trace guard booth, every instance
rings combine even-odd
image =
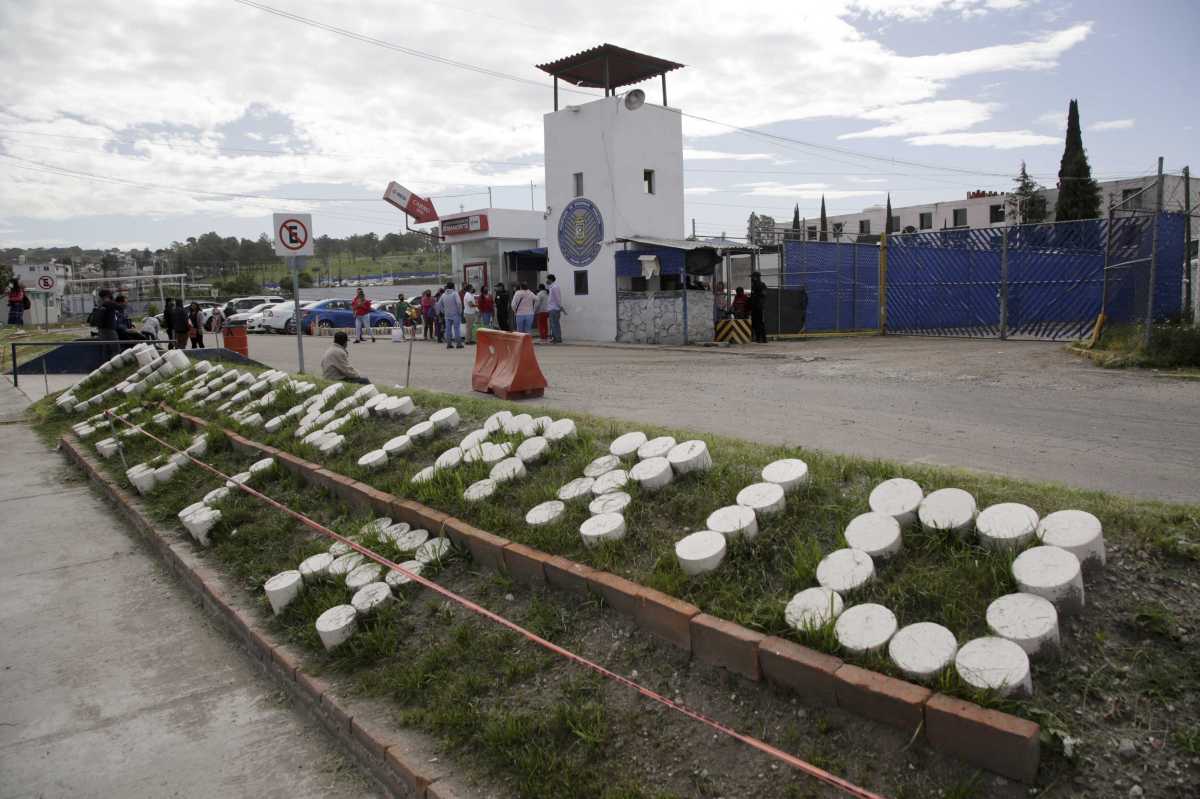
[[[504,282],[510,288],[522,282],[526,283],[531,289],[544,280],[544,276],[548,270],[547,247],[537,247],[504,252],[505,276]]]
[[[485,286],[492,287],[498,282],[509,283],[513,278],[508,270],[506,254],[511,251],[525,251],[537,247],[545,230],[545,221],[542,212],[514,209],[486,208],[438,217],[441,235],[450,246],[452,272],[456,285],[471,284],[477,289]]]

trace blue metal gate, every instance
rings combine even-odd
[[[1144,317],[1155,217],[1144,215],[1114,220],[1111,240],[1105,219],[985,229],[947,230],[889,236],[887,279],[887,331],[901,334],[1072,340],[1087,335],[1103,305],[1111,322],[1132,322]],[[1158,223],[1158,254],[1155,281],[1155,317],[1162,318],[1178,313],[1181,307],[1182,217],[1178,214],[1159,214]],[[1105,250],[1109,252],[1106,287]]]
[[[809,332],[862,330],[879,328],[879,249],[878,245],[833,242],[785,241],[784,246],[784,262],[780,287],[783,292],[798,291],[802,286],[807,291],[808,300],[805,330]]]

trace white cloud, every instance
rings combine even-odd
[[[849,175],[845,177],[849,182],[859,184],[873,184],[888,183],[888,178],[872,178]]]
[[[1130,117],[1125,119],[1120,119],[1095,122],[1087,128],[1092,131],[1103,131],[1132,129],[1135,125],[1135,120]]]
[[[742,192],[742,196],[761,197],[781,197],[799,199],[816,200],[824,197],[828,200],[873,196],[880,196],[884,192],[880,190],[852,190],[830,189],[824,183],[785,184],[777,182],[762,182],[749,184],[741,184],[739,188],[747,188],[751,190]]]
[[[906,141],[917,146],[940,146],[1007,149],[1015,149],[1024,147],[1059,144],[1060,137],[1038,134],[1028,130],[1010,131],[964,132],[926,135],[911,138]]]
[[[707,195],[719,192],[722,190],[714,187],[688,187],[684,189],[684,195]]]
[[[763,153],[742,153],[726,152],[698,149],[684,148],[683,153],[684,161],[693,160],[725,160],[738,161],[771,160],[774,156]]]
[[[968,17],[985,14],[990,11],[1009,10],[1026,4],[1029,0],[852,0],[850,5],[853,9],[867,14],[905,19],[924,19],[940,11],[949,11]]]
[[[864,130],[839,135],[838,139],[880,138],[940,133],[971,127],[990,118],[995,104],[964,100],[945,100],[883,107],[864,112],[857,117],[862,119],[883,121],[887,124]]]
[[[1033,124],[1038,127],[1047,128],[1052,128],[1061,131],[1065,130],[1067,114],[1065,110],[1060,110],[1056,111],[1048,111],[1040,115],[1034,119]]]

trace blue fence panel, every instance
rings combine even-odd
[[[994,336],[998,334],[999,315],[1000,239],[990,230],[953,230],[895,236],[889,239],[888,275],[887,280],[888,328],[891,332],[935,335]]]
[[[878,327],[878,266],[879,250],[877,246],[834,242],[788,241],[784,243],[784,268],[780,283],[784,291],[795,290],[804,285],[808,296],[806,330],[811,332],[840,331]]]

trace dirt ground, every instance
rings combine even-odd
[[[1060,343],[874,336],[771,343],[751,349],[669,348],[592,345],[539,345],[539,363],[550,385],[542,402],[551,406],[632,421],[693,428],[765,442],[811,447],[852,455],[965,468],[1152,499],[1194,502],[1200,454],[1200,383],[1157,377],[1152,371],[1100,369],[1067,353]],[[469,394],[473,348],[450,351],[435,343],[418,341],[412,348],[412,387]],[[409,347],[382,339],[351,347],[353,363],[374,382],[403,384]],[[250,340],[250,356],[277,368],[296,369],[295,338],[257,335]],[[307,367],[316,370],[330,339],[305,337]]]

